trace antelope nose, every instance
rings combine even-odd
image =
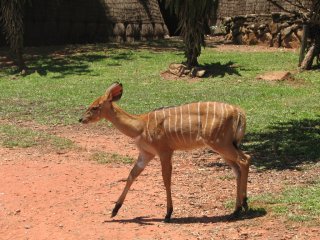
[[[80,118],[79,120],[80,124],[83,120],[83,118]]]

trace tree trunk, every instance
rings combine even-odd
[[[17,1],[9,0],[0,0],[0,23],[2,23],[3,28],[6,40],[9,45],[11,50],[13,54],[13,59],[18,68],[20,72],[25,73],[27,68],[24,61],[23,56],[23,52],[24,40],[23,42],[24,26],[23,21],[25,0],[15,0]]]
[[[314,43],[309,49],[307,53],[304,58],[304,59],[301,64],[301,67],[299,67],[303,70],[310,70],[312,66],[313,60],[316,55],[315,53],[316,51],[316,47]]]
[[[307,46],[308,30],[308,26],[309,25],[305,24],[303,26],[303,33],[301,41],[300,51],[299,62],[298,66],[301,67],[302,62],[305,56],[305,51]]]
[[[27,70],[27,66],[26,65],[23,57],[23,53],[22,49],[18,49],[16,53],[15,52],[16,56],[16,63],[18,67],[20,73],[21,72],[23,74],[25,74]]]
[[[196,54],[189,53],[187,56],[187,64],[186,64],[188,69],[192,69],[194,67],[199,65],[197,60],[197,56],[194,55]]]
[[[312,67],[313,62],[314,58],[318,56],[320,52],[320,36],[317,34],[316,34],[314,39],[314,43],[312,45],[309,49],[301,64],[301,67],[299,67],[303,70],[310,70]]]

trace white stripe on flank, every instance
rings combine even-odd
[[[226,109],[225,114],[226,118],[228,115],[228,111],[229,105],[227,104],[225,104],[225,111]]]
[[[158,124],[157,121],[157,113],[158,112],[154,111],[155,125],[156,129]]]
[[[164,120],[163,125],[163,127],[165,135],[167,136],[166,128],[165,123],[166,125],[166,116],[165,111],[166,110],[162,109],[163,115],[163,120],[164,118],[163,122]]]
[[[190,109],[190,104],[187,105],[188,109],[189,121],[189,129],[190,139],[192,139],[192,127],[191,122],[192,124],[191,120],[192,122],[191,118]]]
[[[224,120],[224,116],[225,110],[224,112],[225,104],[223,103],[221,103],[221,116],[219,124],[219,126],[215,135],[215,138],[218,136]],[[219,141],[219,138],[216,140]]]
[[[197,139],[197,141],[199,137],[200,139],[200,134],[201,128],[200,130],[201,124],[201,119],[200,106],[200,102],[198,102],[198,106],[197,110],[199,111],[197,111],[198,117],[198,124],[197,129],[198,127]]]
[[[150,140],[152,140],[151,137],[149,130],[149,125],[150,115],[149,117],[150,113],[148,113],[147,118],[147,124],[146,131],[148,136],[148,140],[152,141]]]
[[[181,135],[183,139],[184,142],[186,143],[186,142],[183,132],[183,117],[182,106],[180,106],[180,119],[181,117],[180,121]]]
[[[168,121],[168,131],[170,134],[171,136],[171,128],[170,123],[171,119],[170,108],[168,110],[169,114]]]
[[[208,134],[207,133],[206,128],[207,128],[208,118],[209,112],[210,102],[207,102],[206,109],[206,119],[204,127],[204,135]]]
[[[212,121],[210,131],[209,135],[210,134],[211,137],[212,135],[213,127],[215,122],[215,118],[216,106],[216,102],[212,103],[214,104],[213,108]]]
[[[177,112],[177,108],[176,107],[174,108],[175,112],[174,117],[175,115],[175,121],[174,130],[177,138],[180,143],[181,141],[177,131],[177,123],[178,119]]]

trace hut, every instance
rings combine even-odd
[[[125,42],[131,42],[137,40],[147,40],[163,38],[168,32],[167,28],[162,17],[157,0],[54,0],[50,1],[36,0],[27,1],[25,10],[24,23],[25,32],[24,33],[24,41],[26,46],[30,46],[83,43],[106,42],[110,41]]]

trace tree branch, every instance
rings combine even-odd
[[[299,0],[294,1],[290,0],[282,0],[293,6],[301,10],[301,9],[308,12],[309,11],[311,10],[309,9]]]
[[[299,10],[290,10],[286,8],[281,4],[276,1],[278,0],[266,0],[271,3],[277,7],[284,12],[298,16],[305,22],[309,22],[310,20],[310,14],[311,10],[304,6],[300,0],[298,0],[298,3],[293,3],[293,1],[291,0],[282,0],[289,4],[297,8]]]

